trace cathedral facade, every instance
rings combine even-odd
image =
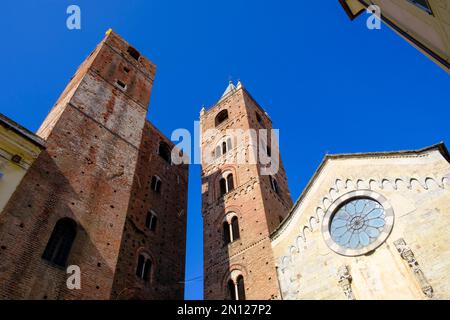
[[[420,150],[361,154],[328,155],[324,160],[286,219],[270,237],[277,266],[282,299],[450,299],[450,215],[450,156],[443,143]]]

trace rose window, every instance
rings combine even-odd
[[[371,199],[354,199],[342,205],[338,211],[334,215],[331,220],[330,227],[330,233],[332,240],[345,249],[361,249],[367,247],[377,240],[381,234],[386,224],[386,218],[385,211],[382,205],[376,201]]]

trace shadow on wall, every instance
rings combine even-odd
[[[54,227],[61,218],[69,218],[76,222],[80,220],[73,210],[74,204],[82,201],[82,197],[93,197],[73,190],[69,182],[59,170],[56,164],[47,151],[43,151],[23,180],[11,198],[2,214],[0,221],[0,242],[2,246],[0,264],[0,297],[4,299],[75,299],[80,298],[105,299],[104,291],[108,289],[106,283],[100,279],[96,279],[94,275],[100,270],[105,278],[112,277],[113,272],[106,262],[86,231],[80,223],[77,224],[76,236],[67,261],[67,265],[78,265],[81,269],[81,290],[68,290],[66,283],[69,276],[66,272],[66,268],[53,265],[42,258],[45,249]]]

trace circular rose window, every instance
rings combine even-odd
[[[376,201],[369,199],[356,199],[348,202],[340,208],[332,218],[330,226],[330,233],[333,240],[341,246],[348,249],[357,249],[367,247],[379,237],[386,223],[384,208]]]
[[[325,240],[330,248],[338,253],[349,256],[354,256],[364,254],[373,250],[383,243],[391,231],[393,224],[393,211],[388,202],[382,196],[371,191],[356,191],[345,195],[335,201],[330,207],[324,219],[323,230]]]

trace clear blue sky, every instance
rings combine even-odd
[[[32,130],[36,130],[78,66],[102,38],[106,30],[111,27],[157,64],[158,69],[148,116],[168,137],[175,128],[192,128],[203,104],[209,106],[220,97],[230,78],[241,79],[246,87],[271,116],[274,126],[280,129],[280,146],[293,197],[297,198],[317,167],[326,152],[333,153],[361,152],[420,148],[442,141],[450,142],[449,120],[450,82],[447,74],[385,26],[381,31],[369,31],[365,26],[365,15],[351,23],[336,0],[318,1],[207,0],[177,1],[164,0],[154,1],[31,0],[27,1],[1,1],[0,31],[3,45],[0,54],[2,92],[0,96],[1,112]],[[199,166],[191,166],[189,193],[187,264],[186,276],[188,280],[202,276],[202,229]],[[65,27],[66,7],[77,3],[82,9],[82,30],[70,31]],[[187,282],[186,299],[202,299],[202,280]]]

